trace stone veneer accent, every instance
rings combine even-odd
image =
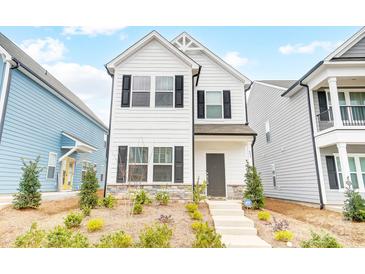
[[[128,193],[130,193],[140,189],[143,189],[151,195],[154,196],[157,192],[162,190],[167,191],[170,195],[171,199],[182,200],[192,200],[192,185],[185,185],[181,184],[177,185],[131,185],[121,184],[119,185],[107,185],[107,193],[111,193],[111,194],[120,196],[123,198],[128,198]]]
[[[227,198],[229,199],[233,199],[242,200],[243,198],[244,186],[242,185],[227,185]]]

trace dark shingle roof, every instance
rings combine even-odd
[[[256,134],[248,125],[240,124],[195,124],[194,127],[194,134],[197,135],[256,135]]]
[[[296,81],[297,80],[259,80],[256,82],[260,82],[276,86],[284,88],[286,88],[286,89],[292,86]]]
[[[40,65],[9,39],[0,32],[0,45],[10,54],[12,58],[16,59],[20,64],[26,67],[39,77],[43,81],[53,88],[57,92],[86,114],[102,127],[107,129],[107,127],[97,116],[83,101],[67,88],[59,81]]]

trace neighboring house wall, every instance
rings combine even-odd
[[[192,74],[190,67],[158,41],[154,39],[140,49],[134,54],[121,63],[116,69],[114,79],[114,85],[112,107],[112,118],[110,142],[108,178],[108,185],[116,183],[116,179],[118,156],[118,146],[145,146],[149,147],[148,183],[152,183],[153,155],[152,147],[180,146],[184,146],[184,183],[191,185],[192,181]],[[155,98],[154,89],[154,76],[174,76],[177,75],[184,75],[184,108],[166,107],[153,107]],[[128,75],[151,76],[151,107],[133,107],[131,103],[130,107],[121,107],[121,99],[123,75]],[[132,91],[131,93],[131,101],[132,103]],[[118,184],[122,187],[123,183]]]
[[[305,89],[290,97],[280,97],[284,90],[265,85],[258,83],[254,83],[251,90],[248,102],[248,110],[249,124],[252,129],[256,131],[258,135],[254,147],[254,159],[256,167],[260,173],[264,187],[265,195],[271,197],[315,203],[319,203],[319,195],[315,161],[311,131],[310,120],[308,110],[307,93]],[[267,144],[265,134],[265,122],[269,120],[270,128],[271,141]],[[272,169],[273,164],[275,165],[276,175],[276,188],[273,184]]]
[[[66,151],[61,151],[61,132],[65,131],[77,136],[86,142],[97,148],[97,151],[90,154],[82,153],[75,153],[70,156],[77,159],[76,163],[74,181],[73,185],[75,190],[79,188],[81,181],[82,160],[86,160],[97,164],[97,174],[99,181],[101,174],[105,174],[105,158],[104,135],[106,133],[102,128],[47,90],[15,68],[12,72],[12,76],[4,124],[4,128],[0,145],[0,193],[8,193],[15,192],[18,186],[21,175],[22,159],[29,160],[33,160],[40,155],[40,167],[44,168],[40,174],[40,179],[43,191],[57,191],[57,176],[51,180],[46,179],[48,159],[50,152],[56,152],[59,159]],[[60,163],[57,163],[56,170],[56,174],[60,175]]]
[[[198,119],[197,116],[197,94],[196,92],[194,101],[195,105],[195,124],[207,124],[211,123],[217,124],[221,123],[242,124],[246,123],[245,114],[244,91],[244,83],[236,78],[230,73],[223,69],[221,65],[218,64],[209,57],[203,52],[186,52],[190,57],[202,66],[199,77],[198,86],[194,88],[197,90],[214,91],[230,90],[231,96],[231,119]]]

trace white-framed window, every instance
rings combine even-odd
[[[153,181],[156,182],[172,182],[173,174],[173,161],[172,163],[173,155],[173,148],[171,147],[154,147],[153,160]]]
[[[86,173],[89,168],[93,168],[93,164],[91,162],[84,160],[82,162],[82,181],[84,180]]]
[[[47,179],[53,179],[55,178],[55,174],[57,161],[57,153],[51,152],[50,151],[49,156],[47,170]]]
[[[206,91],[206,118],[209,119],[222,119],[223,117],[223,92],[221,91]]]
[[[156,76],[155,79],[155,107],[173,107],[174,91],[174,77],[172,76]]]
[[[275,164],[271,164],[272,176],[273,186],[275,187],[277,186],[276,173],[276,169]]]
[[[365,192],[365,154],[348,154],[348,161],[350,172],[350,178],[352,185],[353,188],[363,192],[364,190]],[[343,189],[346,187],[345,186],[342,175],[342,171],[340,161],[338,154],[335,154],[336,162],[336,166],[337,176],[339,183],[339,189]]]
[[[148,166],[148,147],[130,147],[129,150],[128,171],[128,181],[131,182],[146,182],[147,180]]]
[[[265,131],[266,141],[268,144],[271,140],[270,126],[270,122],[267,120],[265,123]]]
[[[150,105],[151,82],[151,77],[149,76],[133,76],[132,81],[132,106],[135,107],[149,107]]]

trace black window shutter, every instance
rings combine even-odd
[[[197,93],[197,101],[198,113],[197,118],[204,119],[205,117],[205,97],[204,90],[198,90]]]
[[[175,146],[174,150],[174,182],[177,183],[183,183],[184,177],[183,179],[184,165],[184,147],[182,146]]]
[[[117,175],[117,183],[125,183],[126,181],[127,162],[127,155],[128,147],[126,146],[119,146],[118,149],[118,156]]]
[[[326,92],[322,91],[318,91],[320,92],[317,92],[318,96],[319,110],[321,114],[320,116],[320,120],[323,121],[328,121],[329,119],[329,113],[327,112],[328,108],[327,101]]]
[[[338,184],[336,168],[335,163],[335,157],[333,156],[326,156],[326,162],[327,166],[328,176],[329,181],[330,189],[339,189],[339,185]]]
[[[122,92],[121,108],[122,107],[128,107],[130,106],[130,102],[131,84],[131,75],[123,75]]]
[[[175,78],[175,107],[178,108],[182,108],[184,107],[183,103],[184,95],[184,76],[182,75],[176,75]]]
[[[231,101],[230,90],[224,90],[223,92],[223,96],[224,112],[224,118],[229,119],[231,118]]]

